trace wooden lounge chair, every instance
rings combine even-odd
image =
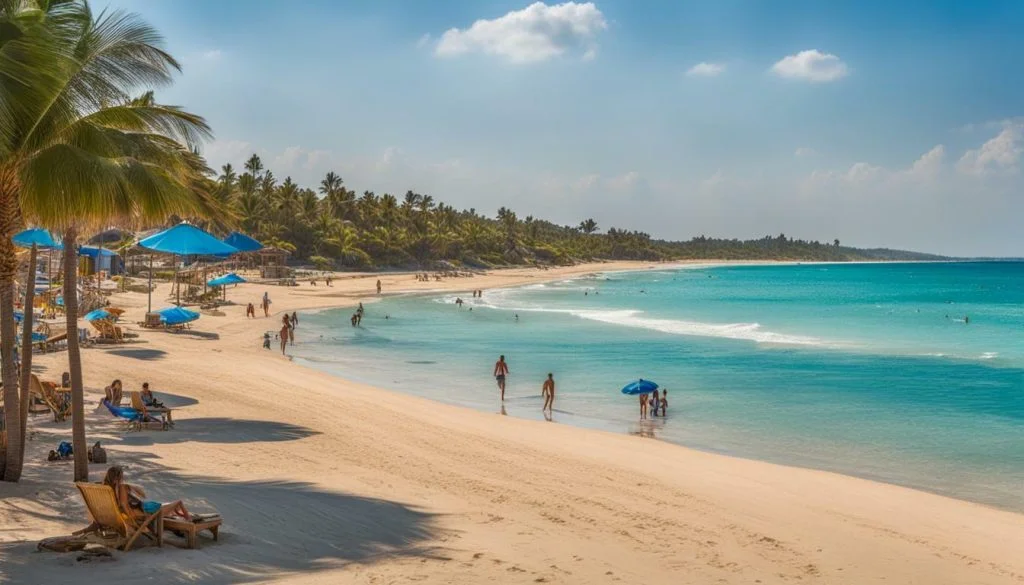
[[[186,540],[186,548],[191,549],[198,548],[198,536],[200,532],[207,530],[211,533],[214,541],[218,541],[218,536],[219,528],[222,523],[222,518],[216,514],[210,515],[193,515],[193,520],[191,521],[179,518],[167,518],[163,520],[163,524],[164,530],[169,530],[182,534]]]
[[[124,341],[122,329],[111,321],[104,319],[98,319],[90,322],[99,333],[98,339],[101,340],[113,341],[119,343]]]
[[[162,408],[147,406],[142,400],[140,391],[130,391],[131,407],[144,414],[144,416],[154,418],[159,417],[163,420],[164,424],[173,426],[172,409],[166,407]]]
[[[162,546],[163,520],[163,509],[159,510],[142,518],[137,518],[120,510],[113,489],[108,485],[76,481],[93,523],[84,529],[75,532],[72,534],[95,534],[101,537],[110,537],[116,540],[115,548],[128,551],[140,535],[145,535],[155,541],[158,546]]]
[[[34,373],[30,377],[30,392],[40,397],[53,413],[55,422],[61,422],[67,419],[71,414],[71,401],[66,399],[57,390],[57,385],[50,382],[42,382]]]

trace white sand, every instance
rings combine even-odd
[[[226,518],[221,540],[191,551],[168,546],[117,554],[114,563],[76,563],[74,554],[33,553],[38,539],[68,533],[88,523],[67,463],[45,463],[45,452],[70,435],[70,423],[54,424],[45,416],[33,418],[25,479],[18,485],[0,484],[0,583],[89,583],[540,583],[886,583],[955,584],[1024,583],[1024,516],[899,487],[828,473],[713,455],[647,439],[499,416],[440,404],[341,380],[294,364],[259,347],[262,331],[278,329],[279,318],[247,320],[240,305],[224,309],[226,317],[204,316],[190,334],[130,329],[139,336],[123,346],[84,349],[89,441],[103,440],[113,463],[125,465],[128,477],[161,500],[181,498],[196,511],[216,509]],[[132,390],[147,380],[178,409],[176,430],[128,433],[97,407],[101,388],[117,376]],[[269,289],[277,311],[350,304],[371,298],[376,275],[336,280],[334,288],[240,286],[228,292],[231,301],[254,302]],[[616,264],[537,272],[517,270],[439,283],[417,283],[408,275],[383,275],[385,290],[489,288],[605,269],[644,266]],[[119,295],[128,323],[142,319],[144,295]],[[66,352],[35,358],[49,379],[65,370]],[[106,466],[92,466],[92,480],[99,481]]]

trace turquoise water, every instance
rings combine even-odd
[[[369,305],[361,328],[351,328],[348,309],[309,314],[300,325],[295,359],[338,375],[451,403],[500,412],[491,370],[498,354],[505,354],[511,367],[505,411],[509,415],[541,419],[540,386],[547,372],[553,372],[559,387],[553,422],[649,435],[696,448],[793,465],[831,470],[923,489],[1024,512],[1024,263],[946,263],[738,266],[601,274],[572,280],[485,292],[481,300],[462,292],[465,308],[456,308],[453,294],[394,297]],[[619,394],[622,384],[641,376],[669,389],[669,417],[640,422],[636,399]]]

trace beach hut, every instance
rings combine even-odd
[[[79,272],[83,275],[91,275],[100,272],[104,272],[110,276],[124,273],[124,264],[122,259],[118,253],[110,249],[93,246],[88,246],[84,245],[79,247],[79,255],[80,259]]]

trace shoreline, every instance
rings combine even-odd
[[[286,360],[259,348],[259,337],[281,312],[346,307],[371,298],[374,279],[385,280],[385,289],[415,292],[434,285],[391,273],[336,280],[334,288],[242,286],[229,290],[225,317],[203,316],[191,332],[177,334],[128,328],[139,337],[123,345],[83,350],[88,436],[105,442],[112,462],[124,464],[130,478],[162,498],[180,498],[201,511],[214,507],[226,517],[223,542],[190,552],[167,549],[118,555],[119,562],[83,567],[61,555],[28,553],[36,540],[84,527],[85,514],[70,482],[70,466],[38,460],[53,440],[70,434],[70,425],[32,420],[24,482],[0,487],[0,523],[11,529],[0,535],[0,575],[32,582],[86,575],[112,583],[128,582],[157,557],[168,564],[158,582],[183,582],[196,573],[213,583],[359,583],[421,576],[429,582],[583,582],[702,583],[863,582],[1020,583],[1024,574],[1024,515],[921,491],[828,472],[735,458],[639,437],[493,415],[348,381]],[[125,434],[96,408],[99,388],[120,376],[129,391],[146,379],[176,409],[174,431]],[[444,281],[442,291],[519,285],[621,267],[618,262],[555,271],[519,269]],[[267,289],[273,301],[271,319],[245,320],[244,305]],[[145,295],[130,293],[114,296],[130,324],[145,307]],[[67,360],[64,352],[36,357],[46,379],[58,378]],[[256,564],[265,568],[256,575],[238,570]],[[644,261],[622,268],[629,271],[653,265]],[[92,480],[97,480],[103,466],[92,465]]]

